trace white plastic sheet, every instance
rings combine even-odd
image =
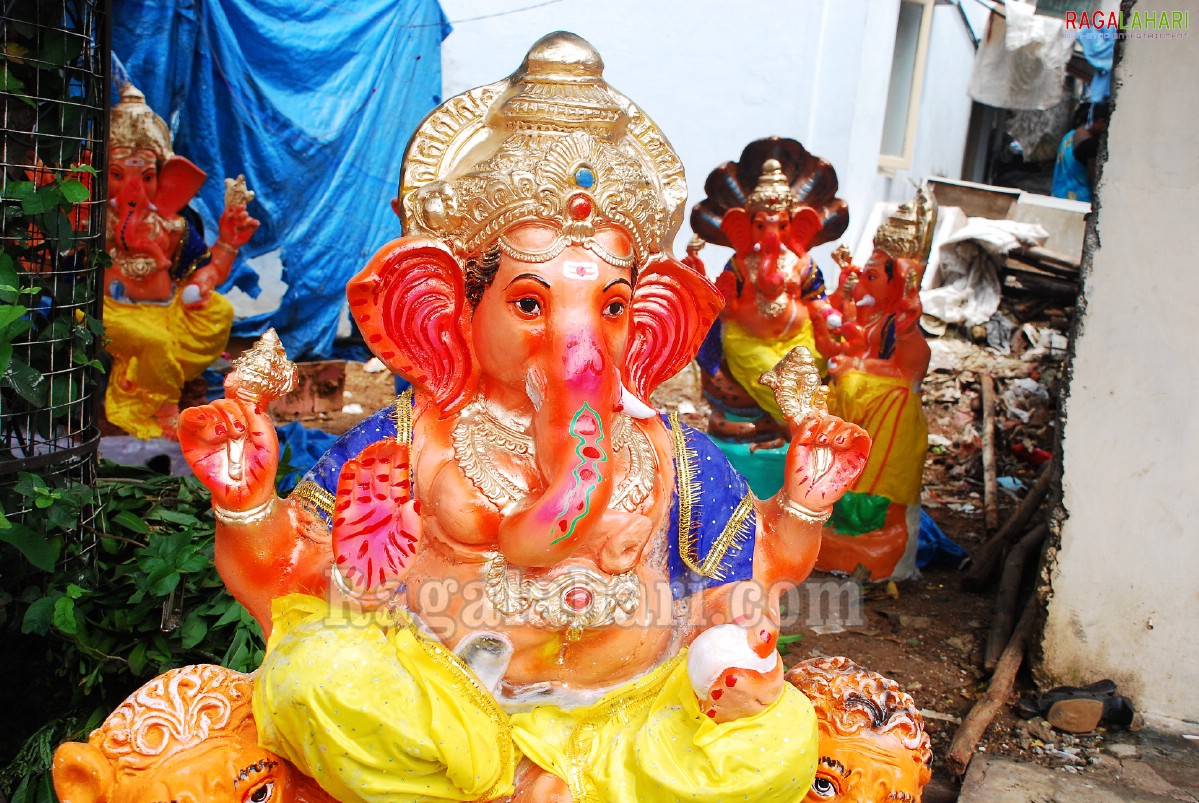
[[[971,326],[984,324],[998,310],[1001,294],[1001,286],[998,272],[1004,255],[1015,249],[1042,245],[1049,235],[1041,225],[1011,221],[972,217],[966,219],[964,225],[944,238],[938,251],[936,273],[933,285],[920,293],[923,312],[949,323],[964,323]]]
[[[1006,20],[999,14],[992,13],[986,37],[980,45],[975,61],[968,92],[973,99],[981,103],[999,108],[1023,110],[1045,110],[1057,105],[1062,100],[1065,69],[1073,50],[1074,36],[1065,28],[1063,20],[1035,14],[1035,4],[1009,0],[1006,4]]]

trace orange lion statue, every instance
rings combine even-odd
[[[930,781],[932,754],[930,740],[924,730],[923,719],[911,696],[901,690],[894,681],[861,667],[844,657],[819,657],[802,662],[786,673],[785,679],[808,697],[816,710],[819,732],[818,771],[804,802],[827,801],[905,801],[919,803],[924,786]]]
[[[212,803],[337,803],[312,781],[279,756],[258,746],[258,736],[251,705],[253,677],[214,665],[192,665],[166,672],[139,688],[92,733],[86,743],[69,742],[58,747],[53,760],[53,783],[60,803],[142,803],[146,801],[202,801]]]

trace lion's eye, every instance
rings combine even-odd
[[[829,778],[822,776],[817,776],[814,780],[812,786],[812,790],[818,797],[825,798],[833,798],[837,793],[837,788],[834,782]]]
[[[267,782],[256,788],[247,796],[246,800],[250,803],[265,803],[273,798],[274,784],[272,780]]]

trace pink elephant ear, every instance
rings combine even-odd
[[[822,230],[823,222],[819,214],[809,206],[801,206],[792,211],[789,230],[792,250],[799,254],[806,253]]]
[[[172,155],[159,168],[157,177],[158,189],[154,202],[160,215],[167,217],[175,215],[189,203],[199,191],[207,177],[206,172],[184,157]]]
[[[722,297],[714,285],[704,276],[678,261],[662,256],[650,261],[639,274],[632,300],[632,325],[626,363],[631,388],[639,399],[648,402],[651,394],[661,383],[681,370],[697,353],[704,338],[723,307]]]
[[[459,410],[472,395],[474,376],[462,267],[449,249],[437,241],[425,238],[412,237],[397,239],[381,248],[364,269],[347,284],[347,295],[351,311],[371,350],[394,372],[402,376],[430,395],[443,416]]]
[[[752,221],[748,211],[743,208],[733,208],[726,211],[720,223],[720,229],[728,238],[733,249],[739,254],[745,254],[752,250],[753,244]]]

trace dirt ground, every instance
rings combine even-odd
[[[1001,311],[1013,324],[1010,340],[992,330],[991,347],[982,326],[970,332],[957,327],[930,341],[934,354],[924,386],[924,405],[929,423],[930,447],[925,470],[924,507],[949,537],[972,554],[984,543],[980,374],[990,372],[997,382],[997,473],[1012,490],[1000,493],[1001,522],[1035,479],[1053,447],[1058,391],[1072,309],[1043,302],[1005,300]],[[981,668],[983,648],[993,614],[994,590],[979,594],[961,590],[958,567],[934,567],[923,570],[919,578],[891,584],[872,584],[857,577],[862,601],[860,620],[813,631],[801,626],[790,629],[799,639],[784,647],[787,666],[816,655],[844,655],[897,681],[922,707],[937,762],[941,761],[960,722],[987,687],[987,677]],[[1009,706],[995,719],[979,747],[983,751],[1059,766],[1088,762],[1089,751],[1103,743],[1103,734],[1068,738],[1018,720]],[[339,433],[395,398],[392,376],[384,370],[371,372],[369,363],[346,364],[345,411],[301,416],[305,425]],[[694,363],[659,389],[652,401],[661,410],[679,410],[684,421],[704,430],[709,409],[700,391],[698,369]],[[940,771],[925,800],[956,800],[956,782]],[[1029,678],[1023,674],[1014,697],[1032,690]],[[812,583],[841,579],[817,575]],[[1070,762],[1060,756],[1082,756]]]

